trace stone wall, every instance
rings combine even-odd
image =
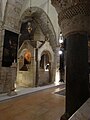
[[[7,92],[7,93],[11,91],[13,89],[15,89],[14,86],[16,78],[16,65],[14,62],[13,65],[10,67],[2,67],[0,71],[0,93],[4,93]]]
[[[34,75],[32,71],[18,71],[17,80],[16,82],[18,86],[25,87],[33,87],[34,86],[33,83],[33,75]]]
[[[5,10],[0,12],[1,17],[0,15],[1,18],[2,16],[2,21],[0,21],[0,93],[9,92],[13,89],[15,89],[14,87],[14,83],[16,79],[16,65],[15,64],[17,63],[12,64],[12,66],[10,67],[2,67],[2,61],[3,49],[3,45],[4,39],[5,29],[7,29],[13,32],[17,32],[15,33],[19,32],[19,27],[20,13],[21,7],[17,5],[16,4],[17,2],[16,0],[14,5],[13,3],[10,3],[9,0],[7,5],[2,5],[5,4],[2,2],[3,4],[0,4],[1,5],[4,7],[5,7],[5,9],[3,8],[1,6],[0,8],[2,8],[2,10]],[[15,8],[15,4],[16,5],[16,6]],[[6,3],[4,0],[5,3],[6,4]],[[13,66],[14,64],[15,66]],[[2,13],[4,14],[1,14]]]
[[[45,71],[44,69],[39,69],[39,80],[38,85],[42,85],[40,86],[45,85],[49,84],[49,71]]]
[[[8,0],[3,7],[5,7],[4,11],[3,12],[3,20],[0,24],[1,28],[0,26],[0,93],[5,92],[11,91],[10,90],[10,84],[8,83],[12,83],[9,81],[15,80],[14,83],[16,80],[16,72],[13,70],[11,70],[15,68],[2,67],[2,59],[3,49],[4,35],[4,31],[7,30],[14,32],[19,34],[21,25],[21,20],[20,22],[21,18],[19,17],[21,17],[23,1],[25,0]],[[26,85],[26,83],[30,86],[32,86],[35,82],[35,77],[36,79],[35,73],[36,67],[35,54],[35,50],[32,51],[34,51],[33,55],[32,60],[33,61],[29,67],[30,67],[29,71],[23,73],[23,70],[21,73],[21,70],[19,75],[23,77],[25,81],[23,81]],[[54,58],[53,56],[52,58],[52,69],[53,69],[52,73],[53,77],[53,81],[54,81],[55,67],[53,66],[54,64]],[[55,40],[54,41],[53,40],[55,37],[54,35],[55,35],[53,27],[51,25],[51,28],[50,28],[53,34],[51,41],[52,40],[53,42],[52,43],[55,47],[55,44],[53,43],[56,43]],[[44,40],[42,39],[46,37],[41,35],[38,36],[38,32],[37,35],[35,38],[35,40]],[[49,44],[48,48],[51,52],[51,55],[52,53],[54,57],[54,54],[54,53],[51,46]],[[47,49],[47,45],[46,47],[44,46],[42,50]],[[38,22],[42,23],[38,18],[37,17],[38,21]],[[30,82],[29,78],[33,79]],[[45,21],[43,17],[42,16],[42,20]],[[40,14],[39,18],[42,15],[44,14]],[[44,27],[42,25],[42,29],[42,31]],[[46,30],[47,26],[47,24],[45,28]],[[21,79],[19,79],[20,81],[21,83]],[[27,5],[26,10],[28,7]],[[3,4],[5,2],[4,0]],[[56,14],[55,14],[56,16],[58,15]],[[45,16],[46,18],[48,17],[46,16]],[[56,30],[58,29],[56,28],[55,28]],[[18,70],[17,73],[19,72]],[[11,77],[14,76],[13,78]],[[45,24],[41,24],[43,25]],[[39,34],[41,34],[40,32]],[[46,34],[45,32],[44,34]],[[49,36],[51,37],[51,35]],[[32,72],[31,70],[32,68]],[[53,23],[54,25],[54,22]],[[16,71],[16,68],[15,69]],[[18,74],[17,75],[18,77]]]
[[[2,65],[2,61],[3,49],[4,36],[5,31],[3,29],[1,25],[0,28],[0,68]]]
[[[8,1],[8,2],[5,9],[6,9],[5,18],[5,25],[4,25],[6,29],[8,29],[15,32],[19,32],[20,28],[20,15],[22,7],[22,2],[19,0],[11,0],[13,1]]]
[[[26,40],[22,45],[18,51],[18,61],[17,74],[17,78],[16,82],[18,86],[29,87],[30,87],[34,86],[35,76],[35,69],[34,71],[35,67],[35,58],[34,53],[35,55],[34,51],[35,53],[33,46],[31,46],[30,41]],[[27,71],[26,71],[22,70],[24,71],[20,70],[21,68],[24,64],[24,55],[26,50],[30,51],[31,55],[31,63],[27,65]],[[22,60],[20,64],[20,59],[22,56]]]

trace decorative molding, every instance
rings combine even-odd
[[[63,10],[65,10],[69,8],[70,7],[80,4],[84,3],[85,4],[90,3],[90,1],[88,0],[51,0],[51,4],[55,7],[57,12],[59,12]],[[58,11],[58,10],[59,10],[59,11]]]
[[[80,32],[80,31],[84,32],[88,32],[89,35],[90,33],[90,26],[89,28],[90,24],[90,21],[89,23],[90,19],[90,16],[77,15],[75,16],[70,19],[64,19],[60,24],[60,26],[64,36],[66,36],[74,32]]]
[[[59,21],[61,22],[65,19],[70,19],[75,16],[78,15],[84,15],[89,16],[90,14],[90,2],[89,4],[81,3],[80,4],[76,4],[76,5],[70,7],[70,8],[63,10],[59,13]]]

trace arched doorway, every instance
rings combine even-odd
[[[50,84],[52,82],[51,73],[52,63],[51,65],[52,60],[51,55],[49,51],[43,51],[41,55],[40,63],[39,68],[39,85],[43,85]]]

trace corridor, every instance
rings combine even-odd
[[[65,105],[65,96],[57,94],[54,94],[59,91],[60,91],[65,88],[65,85],[61,84],[62,85],[51,87],[53,88],[50,88],[43,90],[28,94],[16,97],[12,99],[10,99],[0,102],[0,120],[59,120],[61,115],[63,114],[65,110],[64,111]]]

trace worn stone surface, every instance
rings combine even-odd
[[[17,0],[18,1],[13,0],[11,1],[9,1],[7,5],[7,6],[6,10],[7,8],[5,15],[5,27],[11,29],[16,32],[19,32],[20,26],[19,22],[20,24],[19,20],[20,22],[20,14],[22,6],[22,2]]]
[[[5,102],[0,103],[0,119],[3,120],[59,120],[60,116],[64,113],[64,109],[65,103],[64,104],[65,97],[58,95],[54,94],[54,92],[55,92],[62,89],[60,86],[56,88],[53,88],[34,93],[19,97],[16,98]]]
[[[69,120],[90,120],[90,98],[76,111],[72,116],[71,116]]]
[[[11,66],[13,67],[4,67],[0,69],[0,93],[9,92],[13,89],[15,89],[14,86],[16,79],[16,65],[15,67]]]

